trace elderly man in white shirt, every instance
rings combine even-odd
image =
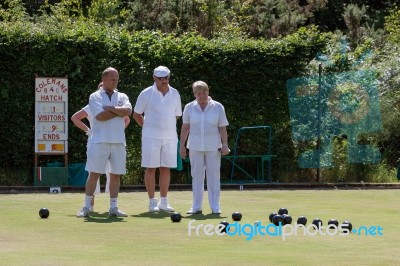
[[[207,181],[208,201],[213,214],[221,214],[220,203],[220,177],[221,155],[225,155],[229,154],[228,139],[226,127],[228,123],[223,105],[220,103],[211,99],[208,85],[202,81],[195,81],[192,86],[194,95],[196,99],[185,106],[183,113],[183,122],[181,130],[180,139],[181,144],[180,149],[180,154],[182,158],[186,157],[186,149],[184,145],[187,139],[187,147],[189,150],[189,155],[191,167],[193,198],[192,208],[186,213],[191,214],[201,214],[204,189],[204,180],[206,175]]]
[[[91,126],[90,126],[93,122],[93,116],[90,110],[89,104],[84,107],[78,111],[73,115],[72,114],[71,120],[76,126],[85,132],[88,137],[87,146],[88,149],[90,145],[91,131]],[[94,192],[93,199],[92,199],[90,211],[93,212],[94,210],[94,195],[99,194],[100,194],[100,179],[98,179],[95,191]],[[105,193],[109,193],[109,183],[110,179],[109,170],[109,163],[107,163],[106,170],[106,182]],[[124,117],[125,128],[129,125],[130,121],[129,115]],[[82,121],[86,118],[88,120],[89,124],[89,126]],[[98,85],[98,89],[102,88],[103,84],[102,82]]]
[[[109,163],[110,177],[109,189],[110,193],[110,205],[109,216],[127,217],[127,214],[118,209],[118,196],[120,185],[120,175],[126,174],[126,153],[125,126],[124,117],[132,115],[132,107],[127,95],[118,91],[116,88],[119,80],[119,73],[115,68],[109,67],[103,71],[102,78],[103,86],[98,90],[90,95],[89,102],[90,111],[94,118],[91,124],[91,132],[90,143],[87,150],[87,161],[85,170],[89,171],[89,175],[85,189],[85,199],[84,206],[77,214],[78,217],[89,217],[91,205],[98,178],[99,180],[100,175],[105,173],[107,164]]]
[[[134,108],[133,118],[142,128],[142,160],[141,165],[146,168],[144,177],[146,189],[149,197],[149,212],[165,211],[170,212],[175,210],[170,206],[167,197],[170,181],[170,168],[177,168],[177,151],[178,139],[176,129],[176,121],[182,114],[181,98],[179,92],[174,88],[169,85],[170,71],[166,66],[160,66],[154,69],[153,76],[154,84],[141,92]],[[160,202],[155,197],[155,176],[157,168],[159,168],[160,175],[159,179],[160,195]]]

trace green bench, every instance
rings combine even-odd
[[[225,160],[230,166],[230,182],[235,183],[235,171],[244,174],[248,178],[247,182],[259,183],[272,182],[271,167],[271,162],[277,156],[271,154],[272,130],[270,126],[252,126],[250,127],[243,127],[238,130],[235,141],[234,147],[232,153],[234,154],[232,155],[221,156],[221,164],[222,166]],[[263,136],[265,137],[266,142],[262,148],[263,152],[259,154],[249,154],[251,153],[243,154],[241,147],[241,138],[243,134],[250,131],[261,131]],[[255,174],[246,169],[243,162],[250,160],[256,160],[256,165],[257,169]],[[190,170],[190,161],[188,155],[184,161],[187,165],[187,173],[188,179],[191,177]],[[247,181],[241,180],[242,181],[236,180],[236,182],[242,183]],[[251,141],[257,142],[257,140],[253,140]],[[191,180],[187,180],[190,182]]]

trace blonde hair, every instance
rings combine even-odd
[[[193,93],[204,92],[209,92],[209,88],[207,84],[203,81],[198,81],[194,82],[192,86],[193,92]]]

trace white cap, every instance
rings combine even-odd
[[[153,75],[156,77],[165,77],[170,75],[170,71],[167,67],[163,66],[158,66],[158,67],[154,69],[154,71]]]

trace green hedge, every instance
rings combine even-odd
[[[28,176],[24,183],[32,184],[32,173],[34,150],[34,83],[35,75],[60,77],[68,75],[69,84],[69,116],[87,104],[89,94],[96,89],[102,71],[109,66],[116,67],[120,72],[119,89],[130,97],[133,106],[140,91],[152,84],[152,70],[159,65],[166,65],[172,70],[171,85],[180,91],[183,105],[192,100],[191,84],[196,80],[205,80],[210,86],[210,95],[225,106],[230,125],[228,131],[232,148],[237,130],[242,126],[261,125],[271,125],[274,130],[273,152],[280,158],[274,163],[274,177],[297,169],[290,134],[289,115],[285,85],[287,79],[301,75],[305,66],[323,46],[327,37],[314,28],[303,28],[289,37],[267,41],[235,38],[228,40],[209,40],[193,34],[188,34],[178,37],[157,32],[143,31],[131,34],[117,28],[105,28],[93,24],[78,23],[63,30],[59,28],[28,23],[0,24],[0,97],[2,113],[0,117],[1,150],[0,157],[0,169],[26,169]],[[128,172],[123,179],[123,184],[143,184],[143,171],[140,167],[140,129],[132,119],[131,125],[126,130],[128,150]],[[69,162],[84,162],[86,155],[86,136],[70,122],[69,127]],[[179,183],[187,181],[184,172],[173,172],[172,182]]]

